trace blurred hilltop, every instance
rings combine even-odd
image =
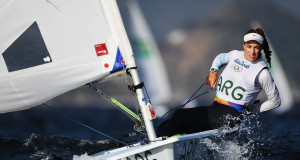
[[[159,46],[170,78],[175,100],[180,102],[184,98],[188,98],[204,81],[208,73],[211,63],[216,55],[220,53],[225,53],[234,50],[242,50],[242,39],[245,32],[249,29],[252,22],[256,21],[261,24],[279,59],[290,83],[296,97],[299,92],[299,87],[300,77],[296,74],[299,69],[297,66],[297,61],[300,57],[297,53],[296,47],[300,41],[297,35],[300,35],[300,22],[299,15],[295,14],[291,11],[271,1],[258,1],[260,0],[244,1],[233,0],[222,2],[218,5],[204,4],[211,7],[205,12],[201,11],[201,2],[190,1],[195,5],[191,9],[199,8],[199,14],[194,10],[195,16],[181,24],[171,27],[172,29],[158,35],[154,32],[160,28],[165,29],[166,28],[159,17],[152,18],[150,13],[145,12],[145,17],[149,19],[148,23],[152,29]],[[183,11],[174,12],[170,9],[173,15],[169,15],[171,17],[164,20],[165,25],[175,24],[176,18],[184,17]],[[147,9],[147,5],[151,7],[148,2],[139,1],[141,8],[145,11],[152,11],[154,15],[161,13],[166,13],[166,11],[155,10]],[[171,5],[177,5],[177,7],[171,6],[174,8],[187,7],[175,1],[167,6],[162,6],[158,8],[165,7],[165,10],[169,9]],[[130,26],[126,20],[126,13],[124,17],[125,28]],[[120,6],[122,14],[122,2]],[[189,15],[193,11],[187,11]],[[215,1],[206,3],[217,3]],[[165,18],[167,15],[160,15]],[[151,5],[158,7],[158,2],[156,5]],[[153,19],[158,21],[153,23]],[[167,2],[161,2],[162,4]]]

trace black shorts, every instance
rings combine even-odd
[[[186,134],[199,132],[219,128],[226,125],[230,127],[234,127],[236,125],[241,123],[242,115],[238,111],[231,107],[226,105],[221,104],[215,101],[212,106],[200,107],[184,109],[180,109],[175,112],[170,120],[163,122],[158,128],[158,133],[157,131],[158,136],[171,136],[177,134]]]

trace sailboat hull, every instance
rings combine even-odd
[[[208,151],[201,143],[200,140],[215,135],[217,132],[217,130],[209,130],[211,131],[206,131],[188,135],[177,137],[172,138],[165,140],[153,142],[149,144],[143,145],[138,145],[138,144],[133,147],[129,148],[130,147],[125,147],[113,150],[102,152],[92,155],[93,159],[110,160],[114,160],[118,159],[122,160],[151,159],[155,159],[157,160],[162,159],[166,160],[166,159],[170,160],[175,159],[192,159],[196,157],[207,157]]]

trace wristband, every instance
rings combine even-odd
[[[217,72],[218,70],[219,69],[213,68],[211,68],[209,72]]]

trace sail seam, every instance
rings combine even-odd
[[[13,1],[14,1],[16,0],[12,0],[8,2],[1,8],[0,7],[0,12],[7,8]]]
[[[19,92],[15,86],[12,80],[11,79],[10,77],[9,80],[12,86],[19,97],[28,107],[29,105],[25,99]]]

